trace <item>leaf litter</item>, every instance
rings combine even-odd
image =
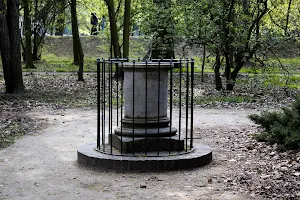
[[[214,162],[219,162],[223,165],[227,165],[230,170],[221,177],[214,177],[208,178],[208,185],[215,181],[226,185],[226,190],[235,191],[246,192],[253,196],[257,195],[265,198],[276,199],[300,199],[300,151],[281,151],[277,146],[259,142],[253,139],[252,135],[260,130],[258,126],[248,126],[237,130],[228,128],[215,130],[207,129],[198,130],[198,137],[203,141],[219,150],[214,158]],[[13,95],[3,94],[4,90],[4,86],[0,85],[0,124],[0,147],[5,147],[13,143],[14,139],[25,134],[29,134],[34,132],[47,123],[46,119],[42,120],[32,119],[26,115],[27,112],[36,109],[41,110],[45,109],[50,110],[57,110],[80,107],[96,107],[96,75],[92,73],[90,74],[85,74],[85,82],[80,82],[76,81],[76,74],[40,73],[28,73],[24,75],[24,83],[26,87],[26,93],[18,95]],[[208,99],[208,101],[202,101],[195,107],[210,108],[223,108],[254,109],[258,110],[267,109],[274,109],[290,103],[298,91],[286,88],[270,86],[266,87],[259,86],[254,86],[250,80],[248,84],[237,84],[234,91],[229,93],[222,91],[215,91],[212,77],[206,76],[206,83],[201,83],[200,78],[196,75],[195,88],[195,93],[196,99]],[[230,102],[221,100],[225,97],[247,97],[245,101],[239,102],[234,101]],[[151,181],[157,180],[151,177]],[[145,188],[143,184],[140,188]]]

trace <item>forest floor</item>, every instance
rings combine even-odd
[[[239,200],[244,199],[300,199],[300,152],[280,152],[275,145],[271,146],[255,141],[251,135],[258,131],[258,127],[247,118],[249,114],[258,112],[251,109],[215,109],[199,108],[195,110],[195,143],[201,143],[209,145],[213,148],[213,162],[205,167],[189,170],[166,172],[120,172],[96,170],[77,165],[77,148],[88,143],[96,143],[96,109],[77,108],[79,109],[34,109],[25,113],[24,117],[28,117],[36,121],[39,128],[18,140],[12,145],[0,151],[0,199],[18,200],[51,199],[168,199],[176,200],[217,199]]]
[[[77,67],[71,66],[72,58],[71,38],[49,38],[45,47],[44,60],[35,63],[38,73],[24,73],[23,77],[26,93],[18,95],[11,95],[5,94],[3,74],[0,75],[0,200],[29,199],[139,199],[192,199],[300,199],[300,151],[284,151],[274,145],[258,142],[252,136],[262,130],[254,124],[246,117],[252,113],[258,113],[263,110],[276,109],[290,104],[299,90],[283,84],[285,80],[283,76],[273,77],[263,74],[240,75],[233,92],[214,91],[214,77],[207,73],[202,84],[199,74],[196,74],[195,85],[195,142],[210,145],[213,149],[213,160],[211,164],[197,169],[171,172],[143,173],[101,171],[83,167],[77,164],[77,150],[79,146],[96,141],[96,74],[84,74],[85,82],[77,82],[77,73],[51,73],[57,71],[77,71]],[[87,37],[83,44],[86,57],[85,69],[95,69],[94,58],[99,56],[108,57],[109,46],[103,41],[95,37]],[[132,57],[140,57],[144,55],[147,41],[142,46],[140,40],[133,44]],[[195,49],[190,49],[186,54],[194,53]],[[294,85],[299,86],[298,81]],[[183,51],[178,48],[177,52]]]
[[[250,134],[256,131],[256,128],[246,116],[254,111],[250,110],[212,109],[197,109],[195,115],[195,133],[196,141],[213,146],[213,162],[209,165],[199,169],[171,172],[149,173],[108,172],[90,169],[78,166],[76,155],[76,150],[80,145],[95,142],[96,138],[96,109],[77,109],[43,110],[37,109],[26,113],[27,116],[39,122],[39,130],[23,137],[7,148],[0,151],[0,199],[102,199],[260,199],[257,191],[248,191],[243,184],[240,188],[241,174],[243,168],[253,168],[252,164],[257,164],[262,162],[259,157],[250,157],[254,155],[253,150],[261,150],[261,146],[251,139]],[[255,183],[255,179],[263,175],[254,173],[244,181],[251,181]],[[251,145],[251,150],[247,149]]]
[[[203,99],[195,108],[195,142],[210,145],[213,149],[213,160],[210,165],[197,169],[180,171],[152,173],[112,172],[94,170],[77,165],[77,150],[79,146],[96,141],[96,118],[95,101],[96,81],[95,74],[86,74],[84,83],[76,82],[76,74],[28,74],[23,77],[28,92],[21,95],[0,95],[0,125],[1,141],[4,146],[11,145],[0,150],[0,199],[129,199],[296,199],[300,199],[300,152],[294,151],[282,151],[275,145],[270,145],[256,141],[252,136],[261,130],[247,118],[248,114],[258,112],[265,109],[276,109],[291,102],[295,92],[283,89],[252,86],[253,81],[249,81],[245,84],[237,85],[234,92],[229,94],[213,91],[213,81],[206,77],[206,83],[201,83],[197,77],[195,92],[197,99]],[[242,95],[244,101],[238,102]],[[11,136],[19,134],[19,138]]]

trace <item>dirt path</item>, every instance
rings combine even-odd
[[[0,151],[0,199],[7,199],[11,200],[18,199],[27,200],[56,199],[135,199],[139,200],[144,199],[194,200],[199,199],[260,199],[241,190],[228,188],[224,177],[232,168],[230,160],[234,153],[225,146],[218,145],[223,136],[216,136],[219,130],[230,132],[232,129],[243,130],[254,125],[246,118],[249,113],[255,112],[250,110],[196,109],[195,118],[195,124],[198,135],[196,141],[211,145],[214,149],[214,161],[208,166],[194,170],[158,173],[123,173],[99,171],[78,166],[77,161],[77,148],[83,144],[95,142],[96,138],[96,110],[82,109],[69,109],[71,110],[48,111],[39,110],[28,115],[47,120],[47,127],[32,135],[28,135],[16,141],[14,145]]]

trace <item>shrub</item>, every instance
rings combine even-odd
[[[249,115],[249,118],[257,124],[260,124],[266,131],[257,135],[256,134],[256,139],[260,141],[266,141],[272,143],[276,143],[282,145],[286,148],[291,149],[300,149],[300,95],[294,101],[290,107],[285,107],[278,111],[269,112],[264,110],[260,115],[256,114]]]

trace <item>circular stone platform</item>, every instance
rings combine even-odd
[[[99,152],[95,150],[96,144],[88,144],[80,147],[77,152],[78,160],[79,163],[85,166],[93,167],[107,170],[130,171],[159,171],[174,170],[189,169],[199,167],[206,165],[210,163],[212,159],[212,150],[210,147],[203,145],[195,144],[192,152],[180,155],[176,155],[153,157],[146,157],[124,156],[120,156],[110,155]]]

